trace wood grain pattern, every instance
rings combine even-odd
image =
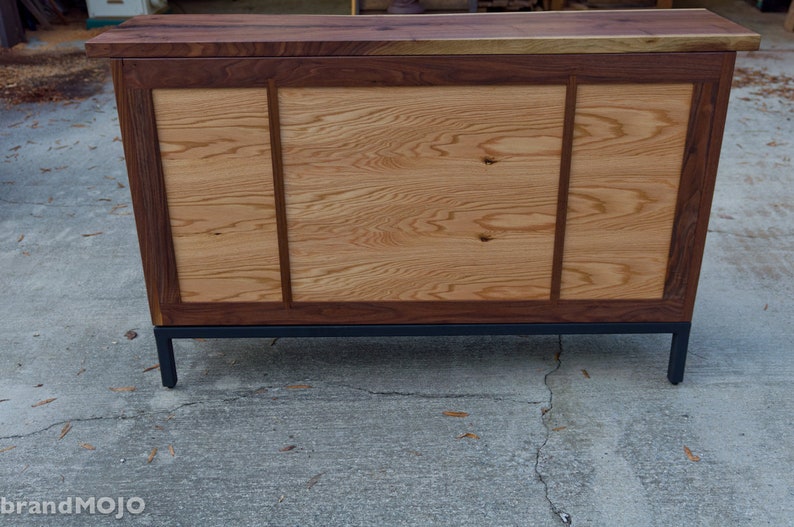
[[[279,269],[266,90],[249,89],[195,90],[153,90],[157,119],[157,126],[181,298],[183,302],[281,300],[281,283]]]
[[[561,299],[642,299],[663,298],[674,216],[693,91],[692,84],[660,85],[635,85],[579,86],[572,160],[568,217],[563,264]]]
[[[153,15],[137,17],[86,42],[88,56],[121,58],[144,57],[244,57],[398,55],[451,55],[609,53],[754,50],[759,47],[760,36],[705,9],[686,10],[584,11],[495,14],[424,15],[420,17],[402,16],[254,15]]]
[[[564,109],[565,86],[515,87],[293,88],[279,90],[293,294],[294,301],[453,300],[493,300],[549,298]]]

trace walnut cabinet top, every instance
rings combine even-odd
[[[329,15],[155,15],[137,17],[86,43],[87,54],[92,57],[129,58],[164,57],[260,57],[406,55],[481,55],[725,51],[744,51],[758,49],[760,36],[705,9],[678,9],[674,10],[588,11],[493,14],[333,16]]]

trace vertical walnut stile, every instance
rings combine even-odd
[[[127,170],[129,187],[132,201],[138,239],[151,318],[154,324],[163,324],[160,302],[160,289],[157,278],[158,274],[156,266],[151,257],[155,252],[155,248],[151,246],[154,241],[147,225],[146,210],[146,202],[148,193],[143,190],[144,183],[139,176],[144,169],[146,161],[138,153],[135,140],[138,136],[137,127],[133,126],[132,118],[136,112],[131,106],[130,91],[124,84],[123,60],[112,60],[110,64],[115,91],[115,95]]]
[[[565,111],[563,126],[563,135],[562,140],[557,212],[555,231],[555,241],[553,257],[550,298],[555,303],[560,300],[561,282],[562,278],[564,249],[570,182],[571,159],[572,155],[576,107],[577,76],[571,75],[568,81],[566,90]]]
[[[691,257],[688,262],[689,274],[685,296],[684,316],[691,321],[694,306],[708,227],[711,206],[716,180],[724,129],[726,121],[736,52],[721,53],[721,74],[719,80],[713,87],[709,94],[708,105],[712,112],[712,117],[707,130],[702,131],[709,137],[705,157],[705,169],[702,175],[703,184],[700,195],[699,210],[697,217],[697,229],[694,239],[694,247]]]
[[[155,325],[163,322],[162,306],[180,302],[180,295],[167,200],[161,163],[154,107],[150,90],[126,88],[121,61],[113,61],[112,70],[117,93],[117,101],[131,195],[138,233],[142,261],[152,318]]]
[[[672,237],[674,241],[670,248],[664,292],[664,297],[668,299],[684,298],[689,278],[688,267],[694,251],[699,207],[706,173],[706,160],[702,153],[707,151],[710,137],[710,129],[713,112],[713,99],[714,87],[713,83],[697,83],[693,89],[690,116],[685,149],[681,172]]]
[[[284,182],[283,155],[281,141],[281,130],[278,88],[275,80],[270,79],[267,86],[268,110],[270,121],[270,132],[272,167],[277,228],[279,259],[281,279],[282,299],[285,307],[290,307],[292,300],[291,269],[290,265],[286,200]]]

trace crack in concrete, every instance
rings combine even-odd
[[[267,392],[279,387],[267,387],[263,386],[249,392],[220,399],[208,399],[183,403],[166,410],[149,411],[141,410],[130,416],[124,413],[111,416],[98,416],[82,418],[63,419],[38,429],[26,433],[0,436],[0,440],[25,439],[46,432],[55,427],[64,425],[69,422],[74,423],[107,420],[116,420],[139,419],[161,413],[168,415],[177,412],[181,409],[191,406],[215,403],[227,404],[254,397],[261,394],[263,389]],[[485,394],[427,394],[404,392],[378,392],[340,383],[327,383],[332,386],[337,386],[381,396],[425,397],[431,399],[453,399],[471,397],[486,397],[498,401],[505,399]],[[529,403],[541,404],[541,401],[535,402],[530,401]]]
[[[191,406],[213,403],[232,403],[237,401],[254,397],[263,393],[261,390],[269,391],[273,388],[261,387],[248,393],[244,393],[231,397],[220,399],[210,399],[183,403],[166,410],[149,411],[141,410],[130,416],[124,413],[111,416],[98,416],[82,418],[76,418],[59,420],[39,429],[30,432],[5,436],[0,436],[0,441],[20,439],[26,439],[46,432],[56,427],[65,425],[67,423],[76,423],[109,420],[124,420],[145,418],[159,413],[167,415],[177,412],[182,409]],[[368,393],[375,396],[416,397],[431,399],[452,399],[475,398],[489,399],[495,401],[509,400],[504,397],[495,396],[488,394],[430,394],[406,392],[379,392],[340,383],[328,383],[331,385]],[[521,401],[528,404],[542,404],[546,401]]]
[[[43,428],[26,433],[0,437],[0,440],[22,439],[31,437],[40,434],[60,425],[64,425],[67,423],[74,423],[107,420],[115,420],[134,419],[140,417],[140,415],[136,416],[127,416],[123,414],[112,417],[108,416],[99,416],[83,418],[66,419],[55,422]]]
[[[163,411],[149,412],[142,410],[137,411],[135,415],[128,415],[124,413],[112,416],[99,416],[80,418],[65,419],[58,421],[39,429],[22,434],[17,434],[5,436],[0,436],[0,440],[24,439],[46,432],[51,429],[60,425],[64,425],[67,423],[75,423],[96,421],[109,420],[118,420],[139,419],[159,413],[171,414],[185,407],[201,404],[211,401],[195,401],[181,404],[168,410]],[[250,397],[255,394],[245,394],[236,397],[222,400],[219,402],[232,402],[239,399]]]
[[[542,421],[546,432],[543,442],[537,449],[536,454],[534,469],[536,476],[540,481],[544,488],[544,496],[549,505],[551,510],[560,520],[565,525],[571,524],[572,519],[570,514],[562,510],[554,503],[549,495],[549,488],[548,483],[540,471],[540,460],[542,452],[550,438],[550,430],[547,422],[549,416],[553,410],[554,394],[548,383],[549,377],[561,369],[561,358],[563,350],[562,336],[558,335],[558,349],[555,355],[555,366],[544,375],[544,384],[549,392],[549,398],[547,402],[546,410],[542,417]]]
[[[252,398],[274,389],[282,387],[270,387],[262,386],[253,390],[230,397],[219,399],[208,399],[183,403],[169,409],[152,411],[139,410],[133,415],[128,415],[124,413],[112,416],[98,416],[83,418],[64,419],[53,423],[42,428],[22,434],[17,434],[5,436],[0,436],[0,440],[22,439],[34,436],[40,434],[60,425],[64,425],[68,422],[74,423],[105,420],[121,420],[145,418],[160,413],[168,415],[190,406],[200,405],[214,403],[232,403],[240,400]],[[408,395],[422,396],[422,394],[402,394],[398,392],[393,392],[393,395]],[[348,388],[368,391],[361,388],[357,388],[352,386],[347,386]],[[383,392],[382,395],[392,395],[392,393],[387,392]],[[462,395],[459,397],[471,397],[471,395]],[[376,392],[369,392],[375,395],[380,395]],[[449,398],[457,398],[458,396],[453,395]],[[537,402],[534,404],[540,404],[543,402]]]

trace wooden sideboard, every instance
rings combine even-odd
[[[668,380],[681,382],[736,51],[758,49],[759,36],[706,10],[666,10],[400,16],[160,15],[138,17],[87,42],[88,56],[111,59],[138,235],[164,385],[176,384],[172,339],[196,337],[517,333],[673,333]]]

